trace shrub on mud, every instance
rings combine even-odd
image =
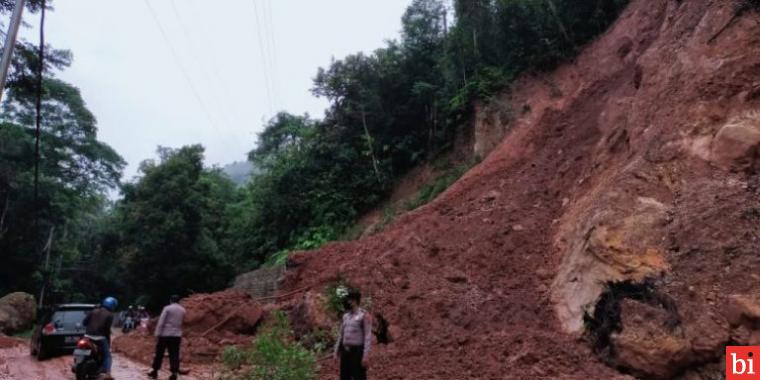
[[[341,279],[331,284],[326,288],[327,304],[328,311],[339,318],[346,312],[345,298],[352,288],[345,280]]]
[[[357,290],[359,289],[353,286],[343,279],[340,279],[327,286],[325,293],[327,297],[327,307],[329,312],[339,319],[340,319],[347,310],[347,306],[344,300],[351,290]],[[368,296],[362,297],[361,307],[371,311],[372,308],[372,298]]]
[[[406,209],[411,211],[428,203],[434,199],[460,178],[473,165],[467,164],[455,166],[447,170],[433,181],[421,188],[417,195],[411,200],[406,203]]]
[[[314,353],[321,354],[325,353],[331,350],[335,341],[335,336],[337,336],[337,331],[335,332],[329,330],[317,329],[300,337],[300,343]]]
[[[222,354],[222,360],[226,370],[220,379],[224,380],[307,380],[314,379],[317,368],[316,355],[295,341],[285,314],[281,312],[273,313],[272,322],[256,339],[251,346],[246,348],[232,347],[227,347]]]

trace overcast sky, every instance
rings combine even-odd
[[[73,66],[58,76],[80,88],[86,102],[98,119],[99,138],[114,147],[128,162],[125,179],[133,177],[140,161],[154,157],[157,145],[173,147],[196,143],[205,145],[207,164],[224,164],[245,159],[264,123],[279,110],[322,117],[327,102],[314,98],[309,91],[317,68],[328,65],[332,57],[339,58],[358,51],[370,51],[382,46],[385,40],[399,37],[400,17],[410,0],[118,0],[53,0],[54,11],[47,14],[45,39],[56,48],[70,49],[74,56]],[[24,20],[32,25],[20,33],[25,38],[36,42],[39,15],[26,13]]]

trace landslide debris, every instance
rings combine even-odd
[[[196,294],[181,300],[180,304],[187,310],[183,329],[182,360],[184,364],[206,364],[214,362],[225,346],[249,344],[264,314],[263,306],[242,291],[230,290],[222,292],[209,294]],[[155,339],[152,334],[158,319],[154,317],[149,324],[149,331],[137,331],[114,338],[114,350],[143,363],[148,363],[152,361],[155,344]]]
[[[370,376],[382,379],[522,379],[526,378],[599,379],[629,378],[629,374],[653,378],[709,379],[720,372],[723,348],[728,343],[754,342],[758,335],[755,295],[760,294],[760,198],[758,118],[760,103],[760,16],[751,10],[736,16],[735,2],[650,0],[633,0],[613,28],[587,47],[577,59],[550,73],[525,76],[498,101],[523,112],[510,118],[505,139],[489,156],[433,202],[397,219],[383,232],[356,242],[337,243],[292,257],[282,292],[309,286],[315,289],[342,278],[361,288],[391,327],[392,342],[376,347]],[[629,297],[619,300],[619,328],[609,334],[609,350],[595,353],[582,318],[593,314],[609,283],[651,284],[651,290],[670,300],[678,316],[675,326],[670,308]],[[322,366],[321,378],[328,378],[337,371],[329,361]]]
[[[480,117],[476,120],[498,120],[507,135],[489,156],[434,201],[400,217],[382,232],[355,242],[333,243],[317,251],[296,253],[289,261],[280,294],[311,290],[270,307],[289,311],[292,326],[303,337],[337,322],[324,309],[324,291],[329,284],[344,280],[361,289],[374,315],[382,315],[389,337],[372,354],[370,376],[379,379],[590,379],[674,378],[694,380],[720,378],[723,347],[728,344],[757,344],[760,334],[760,184],[757,130],[760,126],[760,16],[752,11],[737,16],[733,2],[650,0],[634,0],[609,31],[587,47],[577,59],[550,73],[524,76],[498,102],[525,111],[508,119]],[[253,302],[242,295],[220,293],[182,302],[198,312],[185,344],[191,361],[211,360],[225,344],[247,343],[262,312],[254,302],[246,314],[257,317],[203,334],[212,326],[225,326],[227,312],[217,310],[231,303]],[[133,356],[152,352],[152,338],[129,336],[122,338]],[[321,379],[334,378],[335,363],[321,361]]]

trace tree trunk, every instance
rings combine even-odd
[[[0,240],[2,239],[7,231],[6,227],[5,226],[5,222],[9,206],[9,199],[7,194],[6,196],[2,213],[0,215]]]
[[[44,299],[48,281],[49,283],[49,277],[50,253],[52,247],[54,230],[55,230],[55,226],[50,228],[49,234],[46,245],[43,249],[45,252],[46,257],[45,260],[45,264],[43,274],[43,280],[40,292],[39,302],[39,306],[41,309],[44,305]]]
[[[362,120],[365,136],[370,153],[374,171],[377,179],[378,183],[382,184],[383,183],[380,171],[378,165],[378,161],[376,157],[374,152],[374,148],[372,142],[372,138],[369,132],[366,120],[366,115],[364,110],[362,107]]]

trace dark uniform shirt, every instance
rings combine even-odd
[[[102,307],[98,307],[88,313],[83,322],[83,324],[86,328],[85,335],[96,336],[102,336],[107,338],[110,340],[111,327],[113,322],[113,313]]]

